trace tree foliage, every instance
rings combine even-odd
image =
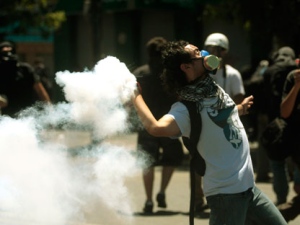
[[[26,34],[29,29],[35,29],[40,31],[42,35],[47,35],[56,30],[57,30],[66,19],[65,12],[63,11],[56,11],[55,8],[57,0],[1,0],[0,3],[0,35],[3,36],[7,34]]]

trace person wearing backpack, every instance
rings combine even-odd
[[[279,210],[283,215],[286,221],[290,221],[296,218],[300,213],[300,146],[299,142],[300,134],[299,128],[300,124],[300,92],[299,94],[300,86],[300,70],[298,64],[298,69],[293,70],[288,74],[284,84],[282,97],[282,101],[280,106],[280,110],[281,116],[287,120],[289,124],[291,131],[290,135],[292,136],[293,143],[291,149],[289,149],[291,158],[293,163],[294,163],[295,171],[293,175],[294,184],[293,188],[296,194],[289,202],[283,203],[278,205]]]
[[[132,97],[132,102],[143,125],[149,134],[159,137],[169,137],[174,138],[182,136],[188,138],[194,133],[191,127],[196,127],[191,123],[191,119],[188,109],[182,101],[189,101],[197,107],[194,111],[201,119],[201,132],[196,146],[199,154],[205,161],[203,181],[203,191],[211,211],[210,216],[210,225],[228,224],[233,225],[239,225],[251,222],[263,225],[287,225],[283,217],[272,201],[255,186],[254,175],[247,135],[238,115],[246,115],[253,102],[253,96],[246,97],[241,104],[236,105],[225,91],[213,81],[209,74],[217,69],[219,65],[216,61],[216,57],[204,55],[197,47],[185,41],[173,41],[168,43],[163,53],[163,60],[164,70],[162,77],[166,89],[177,96],[178,101],[173,104],[169,112],[157,120],[153,115],[144,101],[138,87]]]
[[[272,58],[273,62],[267,69],[264,73],[263,78],[264,78],[262,88],[263,92],[262,96],[262,100],[264,103],[264,107],[260,110],[267,116],[268,122],[272,122],[275,118],[280,117],[280,107],[282,99],[282,95],[285,81],[288,74],[293,70],[297,68],[295,60],[295,52],[291,47],[287,46],[283,46],[274,53]],[[289,190],[289,179],[287,163],[286,159],[282,157],[282,160],[275,160],[269,155],[270,166],[273,177],[272,185],[276,196],[276,200],[275,204],[278,205],[282,204],[286,202]],[[271,152],[276,152],[273,148]],[[268,149],[263,147],[266,152]],[[262,142],[259,143],[262,145]]]

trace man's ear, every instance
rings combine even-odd
[[[184,72],[186,72],[187,69],[190,68],[190,65],[185,63],[183,63],[180,65],[180,69]]]

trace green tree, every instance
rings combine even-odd
[[[34,29],[38,30],[42,35],[46,36],[57,30],[66,19],[65,12],[63,11],[57,11],[55,8],[57,0],[0,0],[0,39],[2,39],[5,35],[10,34],[26,34],[28,31],[28,29]]]

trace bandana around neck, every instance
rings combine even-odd
[[[179,89],[177,92],[178,95],[180,100],[190,101],[195,102],[201,106],[200,111],[203,108],[202,103],[205,98],[209,98],[218,97],[218,99],[212,108],[219,109],[225,108],[226,104],[225,103],[224,93],[221,89],[212,78],[208,75],[207,75],[205,79],[199,79],[199,78],[195,80],[189,84]]]

